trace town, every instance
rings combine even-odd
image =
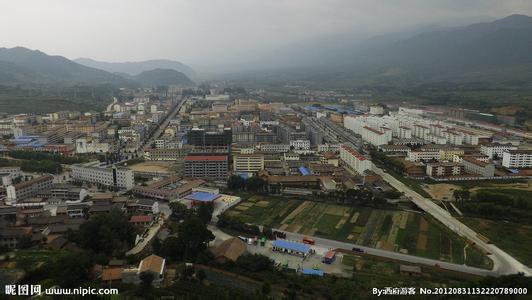
[[[316,295],[305,286],[288,286],[280,279],[263,279],[248,274],[266,270],[317,280],[328,278],[369,278],[377,272],[425,287],[484,277],[517,274],[532,275],[532,236],[525,229],[531,216],[532,133],[508,118],[459,107],[374,102],[336,91],[310,90],[301,92],[300,100],[291,102],[272,101],[268,91],[239,89],[215,83],[198,87],[122,88],[104,111],[59,111],[51,113],[0,114],[0,172],[1,180],[0,277],[7,285],[52,277],[59,286],[77,286],[87,281],[123,289],[140,285],[135,294],[171,286],[184,276],[254,293]],[[48,274],[40,267],[62,252],[58,265],[47,265]],[[76,257],[80,251],[87,253],[82,260]],[[509,231],[521,232],[512,237],[504,233]]]

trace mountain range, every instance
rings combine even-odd
[[[106,62],[98,61],[88,58],[79,58],[74,60],[74,62],[90,67],[107,71],[113,73],[123,73],[131,75],[137,75],[145,71],[148,71],[156,69],[171,69],[183,73],[189,77],[193,77],[195,75],[195,71],[190,67],[180,62],[176,61],[163,59],[134,62]]]
[[[165,69],[157,68],[144,71],[134,76],[127,74],[112,73],[104,70],[83,65],[70,60],[64,57],[48,55],[38,50],[32,50],[21,47],[13,48],[0,48],[0,85],[21,85],[25,86],[40,85],[57,85],[62,86],[107,84],[119,87],[129,86],[152,85],[165,85],[170,84],[188,86],[193,86],[194,84],[186,75],[170,68]]]
[[[282,84],[286,80],[299,82],[318,83],[325,85],[347,86],[388,83],[395,84],[417,84],[441,82],[500,82],[505,81],[532,82],[532,18],[524,15],[513,15],[495,21],[450,28],[430,28],[416,32],[400,32],[363,40],[349,39],[348,35],[335,39],[327,38],[322,40],[322,46],[315,40],[308,44],[300,44],[294,48],[283,51],[261,63],[262,69],[231,74],[233,80],[248,80],[251,72],[259,77],[253,76],[255,81],[265,80]],[[279,66],[285,64],[285,69]],[[277,66],[275,71],[271,66]]]
[[[450,28],[433,27],[407,32],[394,33],[363,40],[352,38],[347,35],[319,39],[307,44],[300,43],[282,51],[272,53],[268,58],[247,66],[247,70],[219,76],[232,82],[244,82],[285,84],[296,82],[341,87],[365,86],[375,84],[398,85],[411,85],[431,83],[510,82],[529,86],[532,82],[532,18],[524,15],[512,15],[495,21]],[[115,86],[125,86],[167,84],[193,85],[189,77],[195,74],[191,68],[179,62],[168,60],[152,60],[139,62],[107,63],[84,58],[72,61],[60,56],[51,56],[39,51],[19,47],[15,48],[0,48],[0,85],[59,84],[64,85],[87,84],[111,84]]]

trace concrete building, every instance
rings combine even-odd
[[[236,173],[247,173],[248,175],[252,175],[257,172],[264,169],[264,155],[260,154],[253,154],[249,155],[242,154],[238,155],[233,155],[233,171]]]
[[[23,174],[20,169],[20,167],[0,167],[0,184],[3,186],[7,186],[11,185],[13,180],[18,177],[21,177]]]
[[[411,139],[412,137],[412,130],[408,127],[404,126],[400,126],[398,132],[398,138],[401,139]]]
[[[134,184],[134,175],[132,170],[125,168],[116,167],[110,168],[96,167],[90,166],[76,165],[72,165],[72,178],[78,181],[87,182],[104,185],[105,186],[118,188],[123,189],[129,189],[133,188]]]
[[[429,163],[426,167],[426,174],[432,177],[447,177],[451,176],[462,175],[463,174],[465,169],[463,165],[456,163]]]
[[[473,158],[468,157],[464,157],[462,161],[462,163],[464,166],[466,171],[472,173],[481,175],[483,177],[493,177],[495,172],[495,168],[493,164],[480,161]]]
[[[464,150],[456,148],[443,148],[445,149],[440,149],[440,155],[439,159],[442,161],[453,161],[454,156],[456,155],[460,156],[464,154]]]
[[[144,157],[146,160],[159,161],[176,161],[183,158],[191,151],[186,150],[188,149],[178,148],[162,148],[160,149],[150,149],[145,151],[144,153]]]
[[[188,144],[196,146],[226,146],[231,145],[232,141],[232,131],[230,128],[226,128],[220,131],[207,131],[203,129],[198,128],[194,128],[188,132],[187,136]]]
[[[384,107],[380,105],[373,105],[375,106],[370,106],[370,110],[369,113],[373,115],[383,115],[384,113]]]
[[[289,145],[295,149],[293,150],[310,150],[310,140],[296,139],[298,140],[291,140]]]
[[[258,147],[260,147],[260,151],[264,152],[279,153],[285,153],[290,151],[290,145],[288,144],[262,144]]]
[[[340,159],[348,166],[353,170],[360,174],[363,174],[365,170],[371,169],[371,161],[355,150],[349,145],[343,144],[340,148]]]
[[[408,152],[406,159],[407,160],[414,162],[424,161],[435,160],[439,160],[440,158],[440,151],[438,150],[431,150],[419,149],[421,150],[412,151]]]
[[[517,150],[517,146],[514,145],[510,143],[504,144],[494,143],[489,144],[481,145],[480,150],[481,153],[488,156],[492,160],[496,155],[498,158],[502,158],[505,151],[512,150]]]
[[[9,185],[6,189],[7,195],[7,202],[12,203],[31,197],[35,195],[40,191],[51,188],[53,183],[53,176],[49,175],[45,175],[28,181],[21,182],[17,184],[13,185]]]
[[[191,178],[200,178],[214,180],[212,179],[221,180],[225,180],[228,176],[228,159],[227,155],[189,155],[184,158],[184,176]]]
[[[502,160],[502,165],[507,168],[532,168],[532,150],[509,150],[504,152],[503,151]]]

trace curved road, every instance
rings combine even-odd
[[[532,269],[524,265],[495,245],[487,243],[478,238],[477,233],[465,225],[455,218],[448,212],[433,202],[429,199],[425,198],[414,191],[391,175],[385,172],[381,169],[373,165],[372,170],[399,191],[410,197],[412,201],[421,209],[428,213],[447,227],[461,236],[466,238],[474,243],[483,250],[488,253],[488,257],[493,260],[494,266],[492,272],[501,275],[508,274],[523,273],[527,276],[532,276]]]

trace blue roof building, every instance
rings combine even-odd
[[[207,192],[197,191],[185,196],[185,199],[202,202],[211,202],[220,197],[220,195],[218,194],[209,193]]]
[[[324,272],[322,270],[308,269],[303,269],[302,272],[303,275],[307,275],[323,277],[324,276]]]
[[[306,244],[299,243],[287,241],[285,240],[275,240],[272,245],[272,249],[275,251],[286,252],[286,253],[302,255],[307,256],[310,252],[310,246]]]

